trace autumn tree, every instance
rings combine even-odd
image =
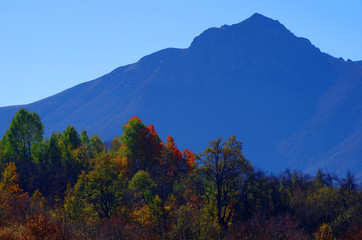
[[[335,240],[335,238],[333,234],[332,229],[329,225],[324,223],[320,227],[314,234],[316,240]]]
[[[171,179],[178,174],[182,166],[183,157],[181,152],[180,151],[177,147],[174,140],[171,136],[168,136],[165,145],[164,156],[161,162],[161,165],[165,166],[165,170],[167,171],[165,175]]]
[[[140,207],[142,211],[136,211],[136,215],[143,215],[141,216],[135,216],[141,220],[138,221],[148,225],[151,224],[160,225],[164,219],[165,209],[163,209],[161,204],[161,200],[159,196],[156,192],[157,185],[148,173],[140,169],[132,178],[129,184],[130,189],[134,191],[136,199],[140,198],[142,203],[143,203]]]
[[[20,187],[18,182],[20,177],[16,171],[16,167],[14,163],[10,162],[11,163],[6,163],[6,166],[4,170],[1,175],[0,186],[0,225],[6,221],[8,223],[12,221],[19,221],[19,218],[22,217],[22,213],[25,208],[25,202],[24,202],[26,195]]]
[[[115,163],[110,154],[103,154],[96,159],[94,168],[88,173],[83,172],[75,185],[73,194],[75,198],[81,198],[76,201],[72,200],[79,203],[79,200],[84,201],[92,206],[99,217],[100,218],[110,218],[117,210],[120,206],[127,184],[126,178],[119,172],[117,170]],[[68,205],[72,203],[69,201]]]
[[[132,117],[127,124],[123,125],[122,129],[124,134],[121,137],[121,143],[123,144],[121,149],[122,153],[125,157],[128,166],[131,170],[132,175],[139,170],[146,170],[146,169],[156,165],[159,163],[163,147],[163,143],[162,143],[153,126],[154,125],[147,126],[143,124],[141,120],[137,117]]]
[[[240,202],[242,197],[246,192],[247,182],[253,170],[252,166],[244,157],[242,150],[242,142],[237,140],[235,136],[233,136],[223,143],[221,138],[210,142],[209,146],[202,155],[200,163],[200,173],[205,181],[205,185],[204,192],[209,200],[210,203],[215,203],[217,220],[220,225],[225,229],[227,229],[232,217],[234,209]]]
[[[158,195],[161,214],[163,222],[166,223],[168,215],[168,211],[165,211],[167,205],[169,205],[173,200],[174,185],[180,178],[181,173],[183,173],[182,170],[184,158],[181,152],[177,147],[174,140],[171,136],[168,136],[162,154],[159,165],[152,169],[154,171],[151,172],[154,178],[156,184],[155,189]]]
[[[185,149],[182,154],[183,156],[182,169],[187,173],[191,173],[196,167],[196,156],[192,150],[186,149]]]

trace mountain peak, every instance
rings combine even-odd
[[[265,16],[259,13],[254,13],[253,15],[246,19],[238,23],[230,25],[223,25],[220,29],[236,28],[240,26],[247,25],[261,26],[262,25],[270,25],[279,26],[284,29],[286,29],[280,22],[271,18]],[[213,29],[217,29],[219,28],[215,28]]]
[[[245,47],[249,44],[257,44],[264,45],[265,42],[278,44],[282,41],[289,42],[297,41],[297,37],[292,33],[282,24],[278,21],[267,17],[259,13],[255,13],[250,17],[239,23],[231,25],[224,25],[220,28],[214,27],[208,29],[194,39],[190,47],[194,49],[201,48],[205,46],[209,48],[214,47],[219,47],[222,45],[226,44],[230,45],[233,39],[233,44],[237,44],[239,46],[244,43]],[[309,41],[305,42],[307,45],[311,45]]]
[[[250,27],[254,29],[257,29],[260,33],[261,31],[265,32],[269,29],[281,31],[284,31],[290,34],[290,31],[282,24],[278,21],[271,18],[265,16],[259,13],[254,13],[252,16],[237,24],[231,25],[235,27],[239,26],[246,27]]]
[[[246,22],[249,18],[249,20],[264,20],[264,21],[266,20],[271,21],[269,20],[274,21],[276,21],[263,15],[259,13],[254,13],[252,16],[245,20]]]

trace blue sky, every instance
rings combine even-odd
[[[196,36],[208,28],[237,23],[249,17],[256,12],[278,20],[296,35],[308,38],[311,42],[322,50],[336,57],[355,60],[362,60],[362,0],[338,1],[323,0],[318,1],[262,0],[226,0],[222,1],[202,0],[169,0],[115,1],[111,0],[97,1],[40,1],[9,1],[5,0],[0,2],[0,106],[4,106],[31,103],[86,81],[92,80],[107,73],[117,67],[135,62],[143,56],[167,47],[186,48]]]

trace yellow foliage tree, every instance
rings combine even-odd
[[[316,240],[334,240],[336,239],[333,234],[332,232],[332,228],[327,224],[325,223],[320,226],[320,227],[314,234]]]

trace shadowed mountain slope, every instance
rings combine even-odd
[[[267,170],[276,171],[290,167],[311,171],[321,168],[339,172],[349,169],[361,172],[362,140],[362,66],[351,62],[346,62],[323,53],[306,39],[297,37],[277,21],[255,13],[253,16],[238,24],[216,28],[210,28],[194,39],[190,47],[186,49],[165,49],[142,58],[136,63],[121,67],[95,80],[81,84],[50,97],[28,105],[0,108],[0,134],[4,133],[16,111],[21,107],[38,113],[44,122],[47,137],[54,131],[63,131],[69,123],[79,131],[85,129],[91,134],[97,133],[105,140],[109,140],[121,134],[121,127],[131,116],[138,115],[146,125],[153,123],[163,140],[168,135],[172,135],[181,148],[188,147],[199,153],[208,145],[208,141],[221,136],[226,137],[236,134],[238,138],[244,140],[244,150],[246,157],[257,166]]]

